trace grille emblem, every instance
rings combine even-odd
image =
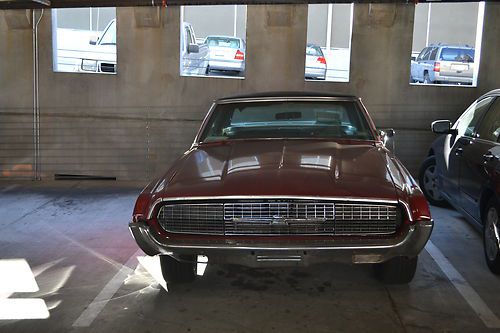
[[[285,217],[279,216],[280,215],[275,215],[272,217],[271,224],[274,225],[286,225],[288,224]]]

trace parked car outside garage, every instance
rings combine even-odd
[[[487,263],[492,272],[500,275],[500,226],[499,222],[500,204],[500,105],[500,89],[489,92],[477,99],[462,115],[453,126],[448,120],[433,121],[432,130],[438,134],[444,134],[436,139],[432,145],[428,157],[422,164],[419,178],[423,191],[431,204],[438,205],[449,203],[459,211],[469,221],[483,233],[484,249]]]
[[[423,49],[415,60],[411,62],[411,82],[421,82],[427,84],[459,84],[472,85],[473,81],[474,63],[474,59],[475,49],[469,46],[439,45],[432,45]]]
[[[208,72],[214,71],[235,72],[240,76],[244,76],[245,66],[246,45],[244,40],[236,37],[220,36],[215,36],[211,35],[206,38],[204,42],[209,48],[209,55]]]
[[[92,37],[89,42],[90,46],[88,51],[82,59],[79,71],[84,72],[115,73],[116,73],[116,19],[113,19],[105,28],[101,36]]]
[[[388,283],[409,283],[414,276],[418,257],[430,236],[433,226],[427,202],[415,181],[401,163],[385,146],[365,108],[357,97],[315,93],[289,93],[265,93],[219,99],[212,106],[191,147],[165,175],[149,184],[137,199],[130,228],[138,245],[148,255],[160,254],[164,279],[171,284],[193,280],[198,255],[208,256],[209,262],[237,264],[254,267],[339,262],[375,265],[377,275]]]
[[[305,75],[306,79],[310,79],[325,80],[327,71],[327,64],[326,59],[320,47],[316,45],[312,44],[307,44],[306,49],[306,65]]]

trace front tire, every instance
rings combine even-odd
[[[375,264],[374,268],[376,277],[383,282],[389,284],[406,284],[412,281],[416,271],[418,259],[418,256],[412,258],[404,257],[396,257],[385,262],[377,264]]]
[[[421,166],[419,173],[419,184],[422,190],[424,195],[431,205],[442,207],[447,206],[447,203],[440,193],[437,180],[437,174],[436,161],[435,156],[430,156],[425,159]]]
[[[499,275],[500,273],[500,239],[499,206],[496,199],[492,198],[488,203],[483,214],[483,240],[485,256],[486,261],[489,268],[493,273]]]
[[[167,255],[160,255],[160,261],[162,273],[163,277],[168,284],[178,284],[191,282],[195,280],[196,274],[196,265],[194,256],[184,257],[185,261],[179,261]]]

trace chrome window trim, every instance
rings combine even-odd
[[[357,101],[361,102],[361,99],[357,97],[339,97],[317,96],[311,96],[309,97],[305,96],[299,97],[301,96],[294,97],[277,96],[273,97],[250,97],[238,98],[223,100],[215,100],[210,107],[210,108],[205,116],[191,146],[191,150],[196,147],[201,143],[200,140],[201,134],[205,130],[208,120],[211,116],[216,106],[220,104],[247,103],[262,102],[272,102],[303,101],[305,102],[320,101],[353,102]]]
[[[239,103],[262,102],[272,102],[279,101],[283,102],[290,101],[347,101],[351,102],[359,100],[358,98],[354,97],[347,97],[319,96],[293,96],[289,97],[283,96],[274,96],[272,97],[250,97],[229,99],[219,100],[214,101],[214,104],[228,104]]]
[[[281,101],[283,102],[290,101],[330,101],[353,102],[358,102],[366,114],[368,113],[366,108],[359,97],[352,97],[314,96],[281,97],[277,96],[275,97],[251,97],[222,100],[215,100],[212,104],[203,120],[191,146],[191,149],[198,147],[202,143],[200,140],[201,135],[204,131],[207,123],[217,105],[222,104],[247,103],[256,102]],[[363,141],[373,143],[381,142],[377,140],[378,134],[371,127],[368,122],[371,131],[372,129],[373,140],[350,139],[352,140]],[[284,139],[282,138],[273,138],[276,139]],[[335,140],[335,138],[331,138],[329,139]],[[266,138],[262,139],[266,141]],[[302,137],[297,139],[303,139]],[[245,138],[240,140],[246,140]]]

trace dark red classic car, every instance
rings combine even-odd
[[[390,131],[378,133],[360,99],[353,96],[310,93],[268,93],[225,98],[215,101],[203,123],[192,146],[161,178],[150,183],[142,192],[137,200],[129,227],[138,245],[148,255],[159,255],[164,277],[169,284],[194,280],[197,257],[206,256],[210,263],[232,263],[255,267],[270,265],[292,265],[335,262],[375,264],[376,274],[386,282],[407,283],[414,277],[418,255],[429,239],[433,226],[427,202],[415,181],[404,167],[384,145]]]

